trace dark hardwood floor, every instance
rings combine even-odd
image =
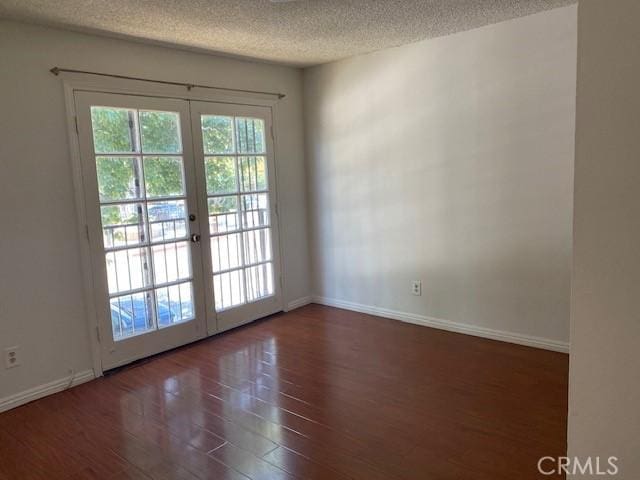
[[[539,457],[565,455],[566,435],[568,355],[560,354],[421,327],[332,308],[311,305],[166,353],[102,378],[0,414],[0,479],[337,479],[389,480],[398,479],[540,479],[536,466]]]

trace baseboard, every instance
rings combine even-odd
[[[309,304],[313,302],[313,297],[311,296],[306,296],[297,299],[290,302],[286,305],[286,312],[291,311]]]
[[[312,296],[313,303],[320,304],[402,321],[410,323],[448,331],[486,338],[501,341],[564,353],[569,353],[569,343],[545,338],[504,331],[477,326],[410,313],[372,306],[319,296]]]
[[[93,370],[86,370],[69,377],[56,380],[29,389],[7,397],[0,399],[0,413],[51,394],[59,392],[76,385],[82,384],[95,378]]]

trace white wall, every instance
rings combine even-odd
[[[616,480],[635,480],[640,478],[640,92],[640,27],[640,3],[635,0],[617,0],[613,2],[580,0],[578,30],[579,34],[576,133],[574,245],[574,266],[572,298],[568,442],[570,456],[618,456],[620,470]]]
[[[576,6],[570,6],[466,32],[361,56],[304,71],[306,147],[308,167],[313,289],[316,295],[344,301],[564,342],[568,341],[569,317],[576,48]],[[423,296],[411,296],[410,283],[414,278],[423,280]]]
[[[0,351],[9,346],[21,345],[22,366],[9,370],[0,365],[0,399],[35,386],[67,376],[69,368],[78,372],[92,367],[85,316],[70,157],[67,134],[62,81],[47,71],[53,66],[102,71],[152,78],[257,90],[280,91],[288,96],[279,104],[279,156],[277,160],[286,302],[308,295],[306,203],[302,122],[301,73],[296,69],[242,61],[4,21],[0,21],[0,215]]]

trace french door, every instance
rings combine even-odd
[[[201,230],[207,234],[202,253],[211,261],[204,262],[207,291],[214,293],[206,297],[214,302],[206,308],[210,314],[216,312],[216,330],[223,331],[281,310],[281,296],[278,230],[275,203],[275,175],[270,108],[234,105],[206,102],[191,102],[192,125],[194,125],[194,146],[200,195],[200,210],[208,213],[208,218],[202,217]]]
[[[106,370],[201,338],[281,310],[277,229],[272,198],[275,187],[269,109],[161,98],[91,92],[74,92],[93,280],[94,301],[97,312],[102,368]]]

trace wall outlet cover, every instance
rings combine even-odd
[[[21,363],[19,352],[20,346],[14,346],[5,348],[4,352],[5,362],[5,368],[8,369],[16,367],[20,365]]]

